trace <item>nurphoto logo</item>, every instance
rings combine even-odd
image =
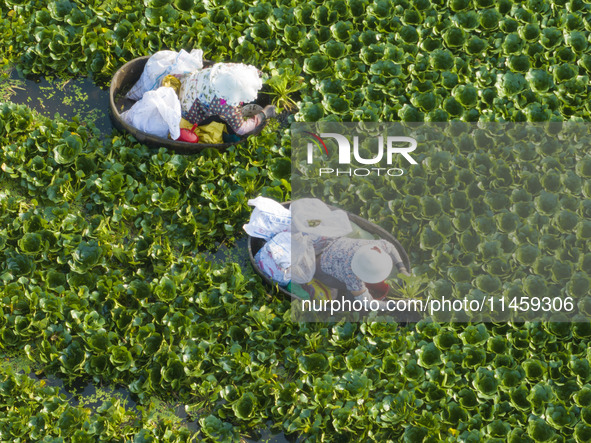
[[[319,135],[306,131],[306,134],[310,135],[312,140],[307,143],[307,163],[312,164],[314,160],[314,156],[313,152],[315,147],[319,150],[321,154],[330,157],[330,153],[323,139],[330,138],[335,140],[338,146],[338,163],[341,165],[351,165],[352,156],[357,163],[363,165],[378,165],[385,157],[387,165],[392,165],[394,155],[401,155],[412,165],[418,164],[410,155],[417,147],[417,142],[414,138],[403,136],[386,136],[386,147],[384,150],[384,136],[378,136],[377,151],[376,155],[372,158],[363,158],[359,151],[359,136],[352,136],[353,143],[350,142],[348,137],[338,133],[320,133]],[[367,176],[371,174],[382,175],[383,172],[390,176],[399,176],[404,174],[404,170],[397,168],[374,167],[372,168],[350,168],[348,169],[320,168],[319,175],[330,175],[328,174],[355,176]]]

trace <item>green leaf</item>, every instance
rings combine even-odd
[[[528,244],[523,245],[519,246],[514,254],[515,259],[520,263],[524,265],[532,265],[535,261],[539,254],[539,250],[536,246]]]
[[[82,142],[81,138],[77,135],[66,132],[64,134],[63,143],[57,144],[54,149],[54,157],[55,161],[59,164],[69,164],[75,161],[77,157],[82,151]]]
[[[176,286],[174,281],[167,276],[163,276],[154,288],[153,290],[158,299],[164,302],[168,302],[173,301],[176,297]]]
[[[446,44],[446,46],[451,48],[456,47],[462,46],[464,44],[466,37],[465,33],[462,29],[456,28],[448,28],[443,35],[443,39]]]
[[[511,430],[511,426],[507,423],[499,419],[493,421],[487,426],[487,430],[488,434],[492,437],[499,438],[504,438]]]
[[[19,246],[24,253],[34,254],[40,251],[42,247],[42,235],[35,233],[26,233],[18,242]]]
[[[524,76],[519,73],[508,72],[500,77],[500,83],[498,83],[497,87],[500,93],[508,97],[510,97],[521,92],[526,88],[528,84]]]
[[[152,196],[152,200],[157,202],[160,207],[167,210],[171,210],[175,209],[178,205],[180,197],[180,193],[177,189],[170,187],[166,187],[161,194],[156,194]]]
[[[526,79],[533,91],[543,93],[549,90],[553,85],[552,77],[547,71],[538,69],[532,69],[527,72]]]
[[[527,432],[530,437],[536,442],[545,442],[550,441],[554,437],[555,433],[553,429],[548,423],[541,419],[536,417],[531,417],[528,421]]]
[[[404,25],[399,31],[398,35],[400,39],[404,42],[408,44],[412,44],[417,43],[419,39],[419,35],[415,27],[410,25]]]
[[[419,350],[418,355],[418,364],[425,368],[429,368],[441,364],[441,351],[432,343],[430,343],[425,345]]]
[[[215,441],[239,441],[237,432],[230,423],[223,422],[218,418],[212,415],[209,415],[200,419],[199,423],[204,433]]]
[[[131,368],[133,361],[132,355],[125,347],[121,346],[111,346],[109,349],[109,360],[115,367],[118,371],[122,372],[126,371]]]
[[[169,361],[164,369],[163,367],[162,379],[170,383],[174,385],[172,386],[178,386],[178,382],[185,377],[185,372],[184,365],[181,361],[175,360]]]
[[[75,5],[68,0],[57,0],[59,1],[49,2],[48,5],[48,9],[53,19],[63,19],[67,15],[68,15]]]
[[[439,233],[427,227],[421,233],[420,238],[420,242],[421,248],[426,249],[435,249],[441,245],[444,241],[443,236]]]
[[[474,86],[470,85],[458,85],[454,89],[452,93],[454,97],[459,103],[468,108],[476,105],[478,101],[478,91]]]
[[[232,409],[238,418],[245,420],[250,419],[255,412],[256,404],[256,399],[254,395],[250,392],[245,392],[240,398],[237,402],[232,405]]]
[[[460,334],[460,337],[465,344],[476,345],[474,346],[481,345],[487,341],[489,337],[489,335],[484,324],[480,324],[476,326],[468,326],[465,331]]]
[[[535,205],[537,210],[546,215],[552,215],[558,207],[558,198],[556,194],[545,192],[547,191],[542,191],[539,196],[534,199]]]
[[[575,77],[578,72],[578,68],[574,65],[566,63],[559,66],[555,69],[553,73],[554,81],[557,83],[563,82],[571,79]]]
[[[523,288],[526,294],[533,297],[540,297],[546,293],[546,284],[544,279],[539,276],[532,275],[528,275],[523,282]]]
[[[314,353],[306,356],[302,356],[298,359],[299,363],[300,370],[306,373],[315,374],[319,374],[326,370],[329,364],[328,361],[324,355],[319,353]]]
[[[487,275],[479,275],[474,281],[475,286],[486,294],[490,294],[498,292],[501,288],[501,282],[499,278],[495,276]]]
[[[494,376],[494,373],[482,367],[477,369],[473,384],[477,391],[480,396],[486,399],[494,398],[497,391],[498,382]]]
[[[317,54],[305,59],[303,68],[305,73],[311,74],[315,74],[320,72],[324,70],[328,65],[328,59],[324,56]]]
[[[103,249],[95,240],[89,241],[91,242],[82,241],[77,247],[72,254],[72,260],[68,261],[68,263],[73,271],[80,274],[86,273],[94,267],[99,264],[99,262],[103,253]]]
[[[85,359],[85,355],[84,351],[78,343],[79,342],[74,342],[65,349],[63,354],[60,357],[60,361],[67,374],[72,374],[80,371],[84,363]]]
[[[587,179],[591,178],[591,156],[587,155],[577,162],[575,166],[575,170],[578,175],[583,178],[587,178]]]

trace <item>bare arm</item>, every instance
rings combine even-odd
[[[255,130],[256,127],[263,121],[264,117],[262,119],[260,114],[256,114],[255,117],[245,120],[239,128],[235,129],[235,132],[239,135],[244,135],[249,133]]]
[[[398,251],[394,245],[386,240],[382,240],[382,243],[387,253],[391,256],[393,263],[397,268],[399,272],[405,275],[410,275]]]

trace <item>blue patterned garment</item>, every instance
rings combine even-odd
[[[352,259],[359,248],[368,244],[377,246],[390,255],[395,266],[402,262],[399,254],[395,247],[389,242],[385,240],[377,240],[355,239],[346,237],[341,237],[332,242],[329,246],[325,248],[320,258],[320,269],[325,273],[344,283],[349,291],[361,291],[366,289],[364,282],[357,277],[353,272],[351,268]]]
[[[182,116],[191,123],[201,123],[207,118],[213,116],[218,116],[228,124],[234,132],[238,132],[239,128],[243,125],[244,121],[242,117],[241,107],[235,106],[231,106],[225,103],[225,101],[216,97],[211,103],[203,103],[196,98],[188,112],[183,111]]]

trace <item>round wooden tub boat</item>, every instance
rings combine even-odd
[[[110,92],[110,114],[113,124],[118,130],[132,134],[139,142],[154,148],[164,147],[181,154],[192,154],[207,148],[223,150],[230,146],[244,143],[250,136],[260,134],[266,123],[261,125],[252,133],[242,137],[237,141],[229,143],[216,144],[183,142],[160,137],[144,132],[128,124],[122,119],[120,114],[132,107],[135,101],[125,98],[125,94],[139,79],[150,56],[143,56],[130,61],[117,70],[111,81]],[[256,103],[251,105],[245,105],[243,111],[244,117],[251,117],[263,108]],[[210,66],[212,62],[204,61],[204,66]]]
[[[347,212],[350,221],[354,223],[364,230],[374,235],[376,235],[381,239],[387,240],[395,246],[407,270],[410,272],[411,268],[408,255],[398,240],[391,234],[382,228],[371,222],[357,215]],[[257,253],[263,246],[266,242],[264,239],[248,236],[248,253],[251,264],[256,273],[263,279],[266,284],[277,289],[280,293],[289,298],[299,300],[303,299],[290,292],[285,288],[280,286],[262,272],[254,258]],[[281,204],[288,209],[291,202],[286,202]],[[328,206],[333,210],[338,208]]]

